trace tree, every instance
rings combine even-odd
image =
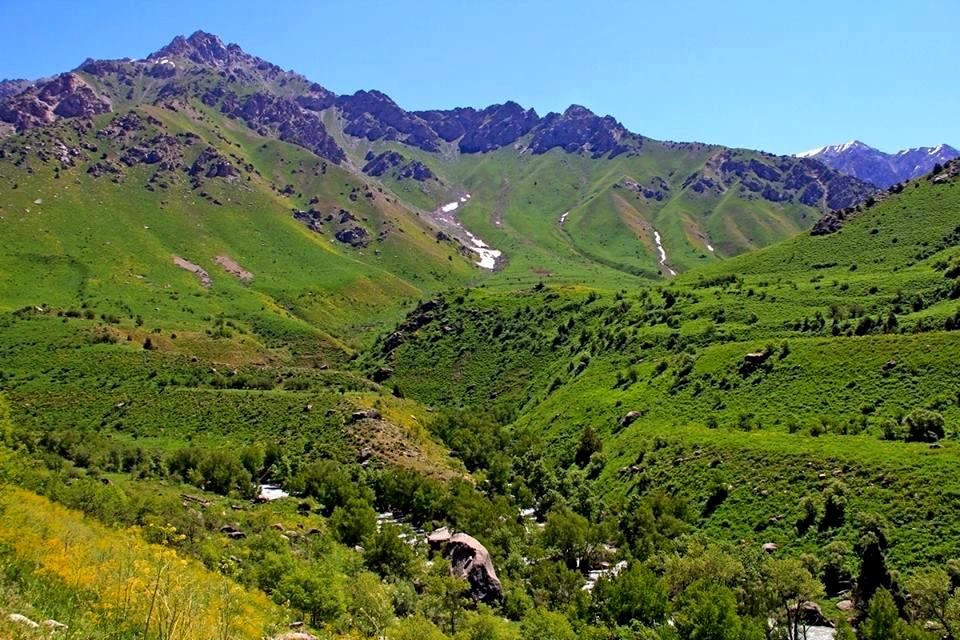
[[[582,433],[578,447],[575,456],[575,461],[578,466],[582,468],[586,466],[590,461],[592,455],[602,450],[603,443],[599,435],[591,426],[587,426]]]
[[[241,449],[239,455],[240,461],[244,468],[249,472],[252,477],[257,478],[264,464],[265,454],[263,448],[256,444],[250,444]]]
[[[678,597],[673,617],[676,629],[681,640],[739,640],[741,622],[737,614],[737,606],[735,594],[730,588],[703,580],[699,580],[693,584]]]
[[[544,530],[544,541],[545,545],[555,550],[570,569],[576,568],[579,560],[586,554],[590,526],[588,521],[582,516],[564,507],[552,511],[548,514]]]
[[[842,525],[845,517],[846,503],[846,486],[842,483],[838,481],[833,481],[824,493],[825,497],[824,504],[824,513],[821,522],[821,529],[826,530],[838,527]]]
[[[860,628],[860,637],[864,640],[900,640],[901,636],[899,630],[901,625],[896,604],[890,592],[884,588],[879,588],[870,600],[867,616]]]
[[[861,538],[858,545],[858,550],[861,562],[860,569],[856,585],[856,601],[861,608],[871,602],[878,589],[889,589],[892,585],[892,580],[886,566],[884,553],[885,539],[880,531],[867,531]]]
[[[666,617],[668,605],[668,599],[665,585],[652,571],[635,561],[629,568],[613,578],[602,577],[597,583],[593,591],[593,602],[594,612],[599,619],[609,624],[626,625],[635,620],[646,626],[652,626],[662,623]]]
[[[301,567],[282,579],[273,597],[281,602],[288,602],[292,607],[310,616],[311,624],[315,626],[321,621],[326,622],[334,620],[342,615],[345,610],[342,585],[338,584],[335,576],[315,567]]]
[[[925,571],[913,577],[907,584],[907,590],[910,595],[909,605],[914,620],[932,620],[939,623],[945,631],[944,637],[948,640],[952,640],[957,637],[957,633],[960,629],[960,594],[955,589],[947,572],[942,569],[937,568]]]
[[[368,572],[361,572],[347,583],[348,599],[347,612],[350,619],[350,626],[368,637],[382,637],[383,633],[393,618],[393,606],[390,596],[384,586],[376,576]]]
[[[350,498],[344,506],[335,508],[331,517],[331,522],[335,535],[339,541],[348,546],[358,545],[368,536],[376,530],[376,513],[367,502],[359,498]]]
[[[523,640],[576,640],[577,637],[568,620],[565,616],[542,608],[537,608],[528,613],[521,622],[521,633]]]
[[[500,616],[496,615],[482,604],[480,610],[476,612],[468,612],[465,618],[457,638],[464,640],[520,640],[520,633],[517,627],[504,619]]]
[[[801,605],[822,595],[822,586],[798,559],[778,559],[770,558],[764,561],[762,569],[765,578],[764,583],[775,603],[782,608],[787,626],[788,638],[799,640],[806,635],[805,630],[801,633],[802,622],[800,619]]]
[[[364,563],[367,568],[383,577],[406,578],[410,576],[410,570],[414,557],[414,551],[399,537],[400,529],[395,525],[387,523],[381,526],[381,529],[368,539],[364,551]]]
[[[452,635],[455,635],[460,621],[469,602],[468,596],[469,584],[466,580],[452,574],[448,562],[439,558],[435,563],[432,571],[425,581],[425,594],[423,600],[425,608],[431,618]]]
[[[448,636],[443,633],[433,622],[419,615],[415,615],[400,620],[390,628],[386,636],[392,640],[448,640]]]

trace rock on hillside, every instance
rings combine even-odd
[[[490,603],[501,600],[503,596],[502,585],[495,572],[490,554],[484,546],[474,538],[464,533],[453,534],[445,527],[435,531],[428,536],[428,542],[432,551],[439,552],[450,561],[451,571],[454,575],[466,579],[470,585],[470,593],[474,600]]]
[[[889,154],[855,140],[845,144],[828,146],[799,154],[798,157],[815,159],[844,174],[849,175],[883,188],[928,174],[938,164],[942,164],[960,156],[960,152],[949,145],[942,144],[936,147],[920,147]]]
[[[395,151],[386,151],[375,155],[370,151],[365,158],[366,163],[362,168],[363,173],[376,177],[381,177],[390,172],[396,179],[411,179],[421,182],[434,178],[434,174],[426,165],[419,161],[409,160],[401,154]]]
[[[720,195],[733,188],[739,189],[741,196],[750,199],[760,198],[775,203],[796,203],[828,211],[848,207],[860,202],[877,190],[855,178],[843,175],[814,160],[771,155],[741,150],[726,149],[716,153],[706,164],[703,170],[691,174],[683,183],[682,188],[691,190],[694,194]]]
[[[60,117],[86,117],[110,111],[111,105],[109,100],[101,96],[84,80],[77,73],[66,73],[28,89],[0,103],[0,120],[12,124],[19,131],[51,123]]]
[[[36,83],[32,81],[23,79],[5,79],[0,81],[0,101],[20,93]]]

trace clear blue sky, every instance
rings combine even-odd
[[[885,150],[944,142],[960,146],[960,85],[955,74],[960,55],[960,3],[956,0],[807,0],[787,3],[778,0],[690,1],[512,1],[315,2],[224,0],[216,2],[70,0],[0,0],[0,77],[40,77],[76,67],[85,57],[141,57],[165,44],[174,36],[204,29],[273,62],[302,73],[340,94],[376,87],[408,109],[480,106],[512,99],[543,114],[577,103],[620,119],[630,130],[660,139],[704,141],[788,153],[856,138]]]

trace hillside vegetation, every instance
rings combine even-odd
[[[28,623],[57,620],[59,637],[229,638],[552,639],[772,639],[827,633],[871,639],[953,637],[959,632],[960,486],[955,480],[960,412],[955,363],[960,357],[960,164],[881,193],[812,161],[716,146],[653,141],[578,106],[542,117],[513,103],[478,109],[407,112],[376,91],[340,96],[205,33],[175,40],[145,60],[88,61],[72,73],[19,87],[0,102],[0,116],[16,132],[0,141],[0,597],[3,637],[45,637],[55,632]]]

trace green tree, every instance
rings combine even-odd
[[[728,587],[701,580],[692,585],[679,596],[673,618],[679,637],[683,640],[738,640],[741,632],[741,622],[737,614],[737,604],[734,592]]]
[[[342,543],[349,546],[359,545],[364,539],[376,530],[376,512],[367,502],[359,498],[351,498],[342,506],[334,509],[331,519],[331,524],[336,537]]]
[[[888,590],[881,587],[874,594],[870,600],[867,615],[860,628],[860,636],[862,640],[901,640],[900,632],[901,622],[896,604],[892,596]]]
[[[945,422],[943,416],[939,413],[923,409],[915,409],[907,416],[905,420],[907,427],[907,436],[909,440],[920,442],[932,442],[941,439],[945,436]]]
[[[347,594],[348,598],[347,611],[350,621],[350,626],[368,637],[381,637],[393,618],[393,607],[390,595],[385,587],[376,576],[368,572],[361,572],[347,582]]]
[[[907,583],[907,590],[910,595],[909,606],[914,620],[931,620],[940,624],[944,630],[946,640],[953,640],[960,631],[960,595],[951,582],[950,575],[943,569],[937,568],[924,571],[912,577]]]
[[[468,612],[462,624],[461,629],[457,636],[457,640],[520,640],[520,632],[517,626],[505,620],[500,616],[495,614],[482,604],[477,612]]]
[[[439,558],[435,563],[431,572],[425,579],[424,595],[422,600],[425,611],[431,619],[443,629],[452,635],[456,634],[458,626],[470,601],[468,597],[469,585],[467,581],[452,574],[448,561]]]
[[[521,635],[524,640],[577,640],[577,637],[567,618],[561,614],[544,609],[540,608],[530,611],[521,622]]]
[[[547,517],[543,534],[544,544],[556,551],[569,569],[577,568],[578,560],[586,555],[587,551],[588,536],[590,532],[590,525],[587,519],[565,507],[550,511]]]
[[[787,627],[788,638],[799,640],[807,635],[799,615],[803,603],[814,599],[822,595],[822,586],[804,566],[800,560],[794,558],[784,559],[769,558],[765,560],[762,569],[765,585],[771,596],[772,604],[781,607]]]
[[[629,568],[613,578],[602,577],[597,583],[593,591],[593,604],[594,612],[600,620],[610,624],[627,625],[636,620],[645,626],[653,626],[662,623],[666,617],[668,605],[668,598],[665,585],[652,571],[635,561]]]
[[[250,444],[241,449],[239,455],[240,461],[243,466],[250,474],[253,478],[257,478],[263,468],[265,457],[265,453],[262,447],[256,444]]]
[[[410,576],[411,568],[414,558],[414,551],[399,537],[400,529],[394,524],[384,524],[379,530],[367,540],[363,558],[366,567],[384,577],[399,578],[405,578]]]
[[[449,637],[445,634],[431,621],[419,615],[413,616],[401,619],[390,628],[385,636],[391,640],[448,640]]]
[[[308,615],[313,625],[323,622],[330,622],[340,617],[345,612],[344,591],[336,576],[316,566],[302,566],[281,580],[274,594],[275,601],[286,602],[292,607]]]
[[[597,432],[589,425],[583,430],[575,456],[575,462],[581,468],[586,466],[590,461],[592,455],[601,451],[603,445],[602,440]]]

